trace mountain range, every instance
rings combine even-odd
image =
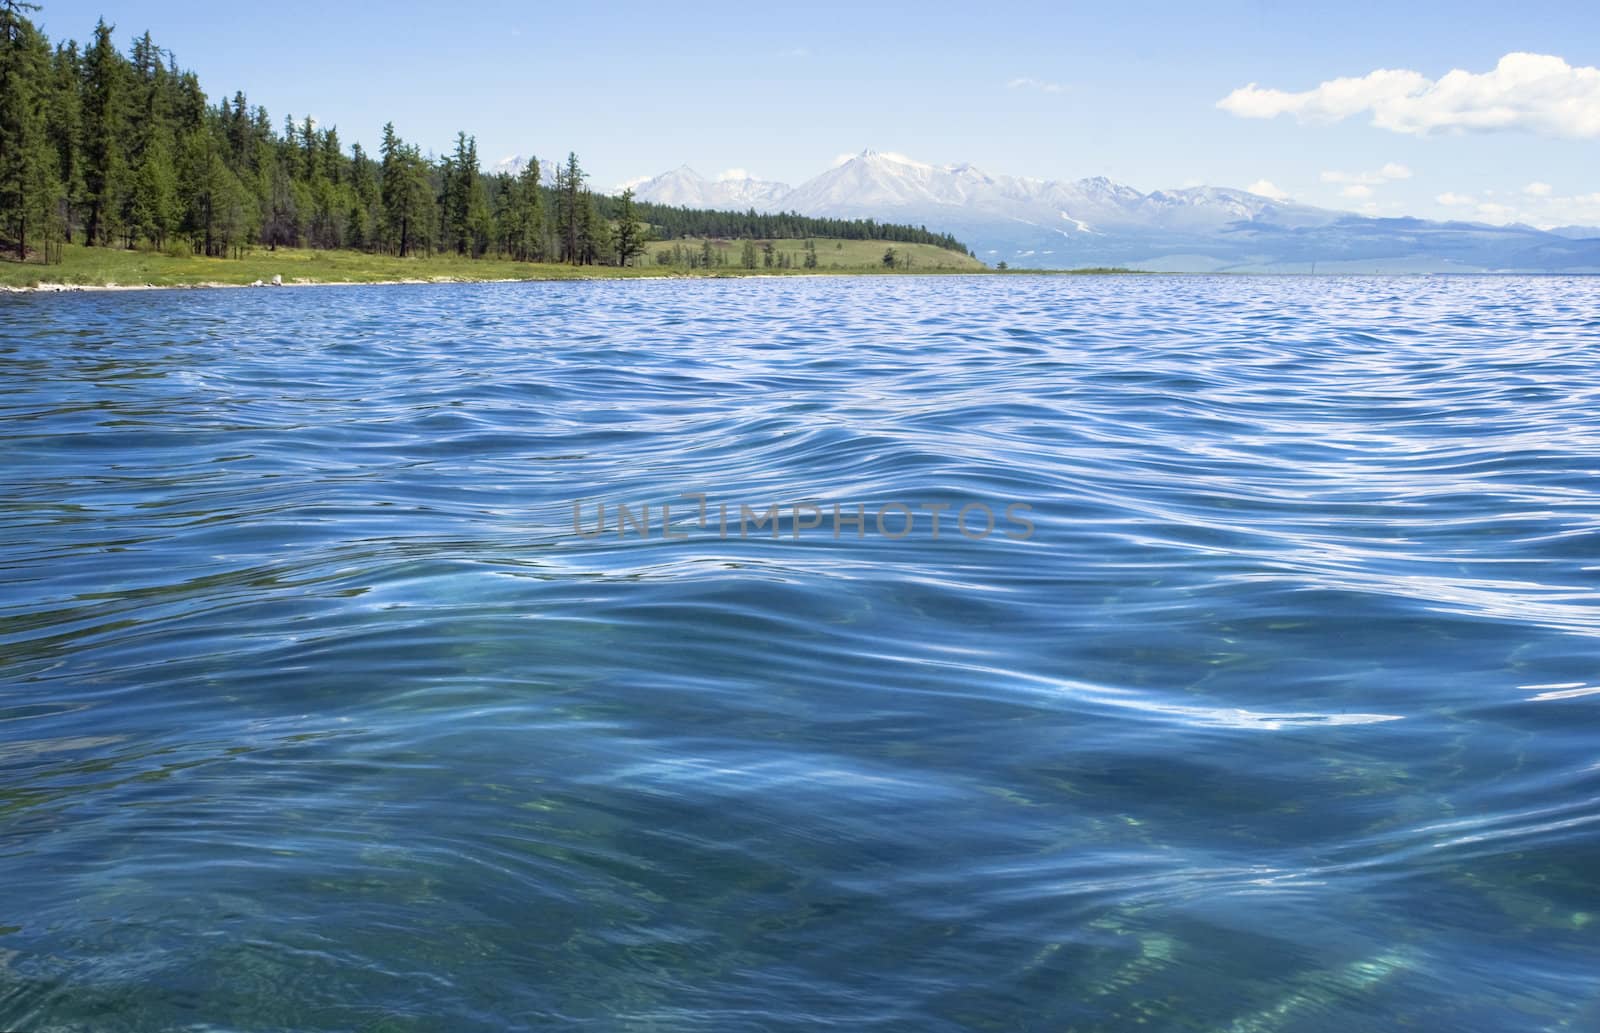
[[[1054,268],[1111,265],[1162,271],[1356,272],[1600,272],[1600,229],[1568,226],[1547,232],[1530,226],[1367,216],[1270,198],[1238,189],[1203,186],[1145,193],[1102,177],[1062,181],[989,174],[969,164],[936,166],[899,155],[866,150],[798,186],[738,176],[710,180],[684,166],[634,185],[639,200],[669,205],[730,210],[793,211],[807,216],[866,218],[921,225],[962,238],[982,261],[1019,267]]]

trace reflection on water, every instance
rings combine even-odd
[[[1600,494],[1600,287],[1583,279],[1016,278],[452,286],[11,297],[0,310],[0,1027],[32,1030],[872,1030],[1585,1031],[1600,1028]],[[686,489],[731,501],[1028,502],[1038,531],[1027,541],[942,535],[577,539],[571,501],[671,502]]]

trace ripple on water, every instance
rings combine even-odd
[[[435,286],[0,298],[0,886],[0,1029],[872,1029],[1587,1030],[1600,1014],[1600,765],[1595,764],[1600,347],[1595,283],[1581,278],[923,278]],[[927,514],[905,540],[814,531],[722,539],[695,526],[697,491],[716,504],[845,503],[1030,504],[1036,533],[1027,541],[931,533]],[[673,507],[686,540],[573,536],[575,500]]]

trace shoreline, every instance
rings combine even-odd
[[[723,270],[707,273],[680,271],[601,272],[519,277],[446,277],[369,280],[318,280],[299,278],[278,283],[266,282],[241,283],[218,281],[200,281],[188,283],[73,283],[43,282],[31,285],[0,284],[0,295],[161,291],[170,290],[255,289],[376,286],[420,286],[481,284],[693,280],[776,279],[1005,277],[1028,276],[1124,276],[1173,275],[1121,269],[1014,269],[1006,270],[982,269],[913,270],[890,272],[871,270],[802,271],[790,272]]]
[[[403,257],[346,249],[262,248],[228,258],[67,244],[56,262],[48,265],[0,259],[0,292],[68,293],[83,290],[185,289],[258,286],[308,286],[374,284],[410,285],[449,283],[624,279],[702,279],[742,277],[898,275],[987,271],[976,258],[919,244],[893,249],[913,268],[887,267],[878,262],[884,255],[877,242],[835,240],[820,267],[801,268],[799,263],[750,268],[730,261],[736,255],[726,242],[712,245],[721,259],[701,264],[659,260],[663,249],[651,261],[625,266],[516,261],[499,255],[472,257],[450,253]]]
[[[381,280],[319,280],[299,279],[277,283],[234,283],[215,281],[169,284],[124,284],[115,282],[92,284],[62,283],[42,283],[31,285],[0,285],[0,294],[108,292],[132,292],[172,290],[251,289],[377,286],[415,286],[526,283],[587,282],[614,282],[634,280],[653,280],[782,279],[938,276],[976,276],[997,275],[992,271],[953,270],[949,271],[913,271],[901,273],[858,272],[853,271],[786,273],[721,271],[709,274],[677,272],[659,273],[542,276],[471,278],[448,277]]]

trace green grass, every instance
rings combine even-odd
[[[771,242],[776,252],[790,256],[792,268],[788,270],[757,268],[752,272],[833,273],[884,272],[883,259],[886,250],[892,247],[898,257],[912,259],[910,272],[983,272],[987,268],[975,258],[927,244],[910,244],[878,241],[834,240],[818,238],[815,242],[818,261],[818,269],[806,271],[803,267],[805,241],[801,239],[776,239]],[[724,258],[726,264],[711,270],[738,273],[751,273],[740,266],[744,241],[712,239],[713,246]],[[643,261],[654,266],[658,252],[671,252],[676,244],[687,252],[699,253],[704,242],[699,237],[656,243],[647,246]],[[759,263],[761,259],[760,248],[764,241],[757,241]]]
[[[774,245],[795,256],[793,270],[744,269],[738,264],[742,241],[716,241],[713,245],[728,255],[727,265],[694,271],[656,264],[655,252],[673,243],[649,244],[637,267],[571,266],[549,263],[523,263],[491,258],[472,260],[452,255],[404,258],[353,251],[256,248],[240,258],[173,257],[159,252],[67,245],[60,264],[0,260],[0,287],[31,287],[42,283],[91,286],[188,286],[212,284],[249,284],[281,276],[285,283],[365,283],[413,280],[424,281],[555,280],[679,276],[734,276],[755,274],[850,273],[883,272],[882,257],[887,245],[881,242],[817,240],[819,269],[802,270],[803,241],[779,240]],[[928,245],[894,245],[897,253],[912,255],[912,273],[948,271],[981,272],[985,268],[974,259]],[[676,242],[699,254],[701,240]]]
[[[930,245],[817,239],[818,269],[803,269],[804,240],[788,239],[773,240],[776,251],[791,255],[791,269],[742,268],[742,240],[712,240],[713,247],[725,258],[722,265],[696,270],[656,263],[657,253],[675,246],[699,256],[704,242],[698,238],[648,244],[636,267],[572,266],[550,263],[522,263],[492,258],[472,260],[453,255],[404,258],[353,251],[257,248],[238,259],[175,257],[158,252],[68,245],[59,264],[19,263],[9,256],[0,257],[0,288],[31,287],[42,283],[85,286],[194,286],[214,284],[245,285],[279,276],[287,283],[461,282],[466,281],[608,279],[685,276],[724,277],[755,275],[855,275],[887,273],[881,259],[891,245],[899,256],[911,256],[911,267],[894,273],[993,273],[1007,275],[1125,274],[1135,271],[1121,268],[1094,268],[1063,270],[990,269],[974,258]]]

